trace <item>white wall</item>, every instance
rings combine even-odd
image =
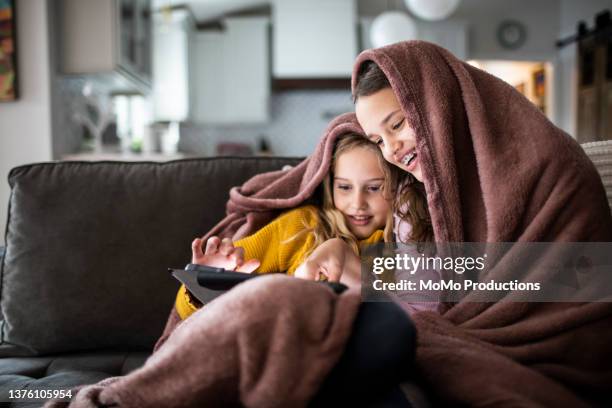
[[[560,49],[556,66],[557,89],[559,90],[556,102],[558,125],[574,137],[576,133],[577,69],[576,43]],[[583,19],[590,30],[594,27],[594,15],[605,9],[612,11],[612,0],[561,0],[559,39],[575,34],[577,23]]]
[[[10,191],[7,180],[9,170],[13,167],[25,163],[50,160],[52,156],[51,139],[51,86],[48,21],[48,0],[17,0],[17,41],[19,92],[18,102],[4,103],[0,104],[0,224],[1,228],[0,245],[4,245],[4,232]]]
[[[457,9],[448,19],[442,22],[425,24],[463,23],[467,24],[468,34],[467,59],[490,60],[513,60],[536,61],[553,58],[556,53],[554,42],[558,37],[560,5],[559,0],[462,0]],[[527,32],[526,42],[519,49],[513,50],[504,49],[497,40],[497,30],[501,22],[509,19],[519,21],[525,25]],[[360,17],[375,16],[387,10],[406,10],[404,2],[400,0],[383,1],[379,0],[358,0],[358,9]],[[579,0],[568,0],[578,3],[583,3]],[[425,23],[418,21],[416,25]]]

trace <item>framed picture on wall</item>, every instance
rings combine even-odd
[[[538,69],[533,72],[533,95],[535,100],[535,104],[544,112],[545,111],[546,89],[546,79],[545,70],[543,67]]]
[[[544,97],[545,95],[545,72],[544,68],[540,68],[533,72],[534,95],[534,96],[539,97]]]
[[[15,25],[16,21],[15,14],[15,0],[0,0],[0,102],[14,101],[18,98],[17,75],[16,40],[16,32]]]

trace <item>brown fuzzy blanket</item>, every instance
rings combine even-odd
[[[602,183],[593,165],[577,143],[554,125],[532,104],[508,84],[458,59],[442,48],[424,42],[410,41],[363,52],[356,60],[353,75],[353,87],[361,64],[369,60],[376,62],[386,75],[415,135],[436,242],[577,242],[612,241],[612,221]],[[440,315],[430,312],[415,313],[413,317],[418,330],[417,369],[434,393],[444,402],[472,406],[610,406],[612,399],[612,303],[476,303],[465,300],[451,305]]]
[[[328,173],[335,143],[338,137],[350,132],[362,134],[362,130],[353,114],[345,114],[339,116],[332,121],[324,132],[314,152],[297,166],[288,170],[280,170],[256,175],[241,186],[235,187],[230,190],[230,197],[226,206],[227,216],[206,234],[205,238],[215,235],[222,237],[230,237],[233,241],[238,240],[253,233],[274,219],[280,211],[297,207],[312,196]]]
[[[304,407],[312,397],[340,357],[349,334],[360,302],[360,293],[352,289],[338,296],[327,286],[282,275],[268,275],[239,285],[224,295],[217,298],[179,325],[161,348],[147,360],[144,366],[126,376],[107,379],[97,384],[82,387],[71,402],[48,402],[45,407],[103,407],[108,406],[144,408],[241,406],[258,407]]]
[[[574,140],[555,126],[531,103],[506,83],[457,59],[442,48],[423,42],[414,41],[363,52],[356,61],[353,78],[364,61],[373,60],[384,70],[417,138],[417,144],[436,242],[612,242],[612,220],[600,178],[591,162]],[[416,374],[442,402],[472,406],[609,406],[612,402],[612,305],[608,303],[524,303],[512,302],[480,303],[467,300],[447,305],[442,313],[420,312],[412,315],[418,331]],[[227,229],[229,219],[254,220],[260,209],[235,205],[236,200],[256,195],[273,199],[262,187],[275,176],[268,174],[252,180],[251,189],[235,189],[228,205],[229,216],[215,232],[239,230],[235,225]],[[298,181],[284,185],[284,197],[296,197],[309,180],[303,167],[297,167],[292,174]],[[332,129],[344,120],[354,129],[354,115],[345,115],[333,123]],[[166,335],[174,328],[171,318]],[[325,145],[325,135],[317,155]]]

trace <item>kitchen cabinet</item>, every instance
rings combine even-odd
[[[153,102],[154,120],[167,122],[178,121],[185,121],[189,119],[189,39],[193,32],[193,22],[186,12],[174,11],[169,19],[160,15],[156,15],[154,20],[153,37],[155,45],[153,56]]]
[[[206,124],[249,124],[266,122],[269,118],[270,79],[269,56],[269,17],[236,17],[223,20],[224,31],[205,31],[197,32],[192,35],[190,50],[191,55],[190,72],[192,120]]]
[[[150,0],[61,0],[59,11],[60,30],[61,70],[63,74],[71,74],[104,76],[119,88],[147,91],[151,85],[151,52],[152,48],[151,33],[152,23],[150,5]]]
[[[350,78],[353,63],[358,51],[356,5],[354,0],[276,0],[273,4],[273,75],[275,79],[342,78]]]

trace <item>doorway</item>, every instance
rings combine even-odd
[[[553,78],[553,72],[552,63],[545,61],[517,61],[495,60],[472,60],[467,62],[503,80],[512,86],[529,100],[543,112],[550,120],[554,122],[552,117],[554,111],[552,90]]]

